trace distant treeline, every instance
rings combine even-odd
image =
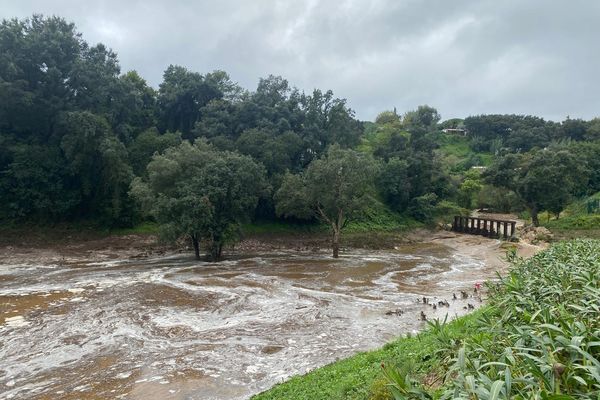
[[[373,185],[372,198],[392,211],[426,222],[438,213],[458,213],[456,203],[464,207],[474,206],[483,185],[508,186],[523,207],[548,209],[550,203],[533,204],[525,189],[519,187],[525,177],[489,173],[487,178],[471,172],[469,167],[486,164],[493,173],[503,161],[512,172],[551,159],[568,166],[572,182],[561,201],[568,201],[569,196],[600,190],[600,151],[596,142],[600,137],[600,120],[584,121],[570,118],[559,124],[531,116],[485,115],[441,122],[439,113],[429,105],[399,115],[394,111],[383,111],[374,122],[360,122],[343,99],[336,98],[331,91],[301,92],[279,76],[261,78],[255,91],[243,90],[223,70],[202,74],[174,65],[167,67],[157,91],[133,70],[122,74],[116,54],[102,44],[92,46],[85,42],[72,24],[59,17],[34,16],[24,20],[4,20],[0,26],[0,220],[40,222],[92,220],[103,226],[132,226],[146,216],[132,194],[133,180],[148,181],[148,163],[160,154],[167,155],[155,163],[155,167],[181,156],[166,151],[187,142],[202,141],[197,155],[234,163],[242,162],[230,154],[247,155],[264,170],[266,181],[256,195],[260,198],[251,215],[262,219],[277,219],[276,195],[283,183],[304,172],[312,162],[325,156],[331,147],[361,153],[361,158],[339,152],[347,159],[368,161]],[[440,131],[448,127],[464,127],[473,155],[479,157],[457,169],[444,149],[453,139]],[[547,148],[559,155],[550,157],[534,155]],[[301,219],[301,213],[278,213]],[[551,195],[555,188],[536,188]],[[539,179],[550,176],[548,171],[540,171]],[[305,214],[306,219],[315,218],[315,214]],[[559,168],[552,173],[563,174]]]
[[[595,118],[590,121],[568,118],[561,123],[547,121],[542,118],[529,115],[482,115],[468,117],[463,120],[457,119],[448,120],[440,124],[440,128],[464,128],[468,135],[473,141],[473,149],[477,151],[494,151],[504,147],[515,152],[526,152],[537,147],[542,148],[554,142],[562,140],[587,141],[595,141],[600,139],[600,118]]]

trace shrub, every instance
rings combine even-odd
[[[491,336],[480,342],[470,340],[459,350],[447,375],[453,382],[446,390],[444,398],[470,398],[487,399],[496,398],[549,399],[598,398],[600,394],[600,276],[600,241],[579,240],[558,244],[526,261],[521,260],[517,262],[508,276],[498,285],[492,287],[491,306],[497,311],[480,322],[480,330]]]

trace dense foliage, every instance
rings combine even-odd
[[[485,175],[490,183],[513,191],[518,194],[529,211],[534,225],[539,226],[538,214],[540,210],[547,210],[557,215],[561,213],[577,189],[586,186],[587,177],[584,168],[570,152],[566,150],[545,149],[540,151],[523,154],[509,154],[501,158],[486,171]]]
[[[333,258],[337,258],[339,253],[341,230],[367,207],[370,200],[369,195],[373,190],[371,177],[375,170],[372,160],[364,155],[352,150],[342,150],[337,145],[330,147],[322,158],[312,161],[305,173],[296,175],[288,174],[284,177],[282,185],[275,196],[277,213],[280,215],[302,217],[315,217],[320,219],[331,229],[332,237]]]
[[[134,176],[144,176],[150,157],[182,142],[204,138],[217,149],[240,152],[263,164],[271,181],[277,183],[287,171],[299,172],[334,143],[346,148],[358,144],[363,127],[343,100],[335,98],[332,93],[315,90],[310,94],[301,93],[281,77],[271,76],[261,79],[255,92],[247,92],[231,81],[225,72],[216,71],[203,75],[175,65],[168,66],[158,90],[154,90],[134,71],[121,75],[116,55],[103,45],[89,46],[72,25],[59,17],[34,16],[30,19],[3,21],[0,27],[0,178],[0,218],[8,221],[27,220],[46,222],[85,219],[95,220],[106,226],[130,225],[140,218],[133,201],[127,193]],[[270,196],[263,196],[260,213],[274,218],[274,207]]]
[[[193,243],[196,258],[200,258],[199,241],[206,241],[211,260],[220,260],[222,253],[223,244],[237,234],[241,223],[249,220],[258,202],[267,189],[264,168],[249,157],[234,153],[217,151],[203,141],[197,141],[194,145],[184,142],[177,147],[168,148],[163,155],[155,154],[147,168],[147,179],[136,178],[132,184],[131,194],[160,225],[161,233],[167,238],[175,240],[182,236],[188,236]]]
[[[480,334],[465,342],[458,352],[448,372],[453,381],[443,397],[452,398],[504,399],[508,398],[531,399],[597,398],[600,394],[600,282],[597,278],[600,273],[600,242],[580,240],[558,244],[528,260],[517,262],[510,273],[492,293],[491,300],[492,313],[481,320]]]
[[[346,149],[358,153],[353,163],[362,164],[367,158],[374,171],[365,187],[375,207],[369,210],[382,210],[376,221],[388,215],[429,223],[448,219],[448,213],[464,212],[460,208],[484,207],[502,211],[529,210],[535,224],[538,212],[549,211],[558,217],[571,200],[600,191],[600,118],[589,121],[568,118],[560,124],[532,116],[506,115],[483,115],[443,121],[437,109],[424,105],[400,115],[394,110],[381,112],[373,122],[359,122],[345,100],[336,98],[331,91],[300,92],[280,76],[261,78],[254,92],[239,87],[223,70],[203,74],[170,64],[156,90],[134,71],[121,73],[116,53],[101,44],[92,46],[85,42],[72,24],[59,17],[34,16],[24,20],[4,20],[0,25],[0,219],[4,223],[27,221],[37,223],[91,221],[104,228],[132,226],[146,219],[130,189],[133,182],[149,179],[148,165],[155,154],[166,154],[172,148],[201,139],[212,146],[212,150],[246,155],[264,168],[269,191],[261,191],[256,207],[248,212],[253,219],[282,221],[304,219],[309,223],[325,218],[319,213],[277,212],[275,195],[285,182],[286,187],[305,184],[311,164],[322,159],[334,145],[340,158]]]

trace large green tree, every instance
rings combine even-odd
[[[373,178],[375,167],[373,161],[365,155],[352,150],[342,149],[338,146],[331,146],[321,158],[313,161],[304,173],[296,175],[289,174],[285,176],[282,184],[275,197],[277,214],[283,216],[293,216],[301,218],[317,217],[329,226],[332,236],[333,258],[339,257],[340,240],[342,229],[368,205],[370,196],[374,190],[373,185]]]
[[[147,168],[147,179],[137,178],[133,181],[130,194],[138,200],[145,211],[156,219],[165,238],[175,240],[185,235],[189,237],[194,247],[196,257],[200,259],[200,242],[207,242],[208,257],[212,260],[221,260],[223,246],[227,241],[232,240],[241,223],[251,217],[260,197],[266,194],[267,188],[264,168],[248,157],[234,153],[217,151],[201,140],[192,145],[188,142],[184,142],[179,145],[153,157]]]
[[[125,143],[154,122],[154,92],[135,72],[119,77],[120,70],[116,54],[102,44],[91,46],[85,42],[72,24],[59,17],[34,16],[24,20],[5,20],[0,23],[0,136],[3,147],[0,151],[0,199],[9,206],[0,211],[0,216],[8,219],[63,220],[78,218],[94,219],[104,225],[127,224],[132,223],[131,206],[126,193],[132,176]]]
[[[576,157],[568,151],[547,149],[532,153],[520,154],[509,154],[499,159],[485,171],[484,176],[488,183],[509,189],[517,193],[530,213],[534,227],[539,225],[538,215],[540,211],[547,210],[558,215],[568,203],[578,187],[587,184],[587,176],[584,164],[578,161]]]

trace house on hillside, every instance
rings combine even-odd
[[[446,128],[441,130],[444,133],[449,133],[459,135],[466,136],[467,132],[466,129],[460,128]]]

